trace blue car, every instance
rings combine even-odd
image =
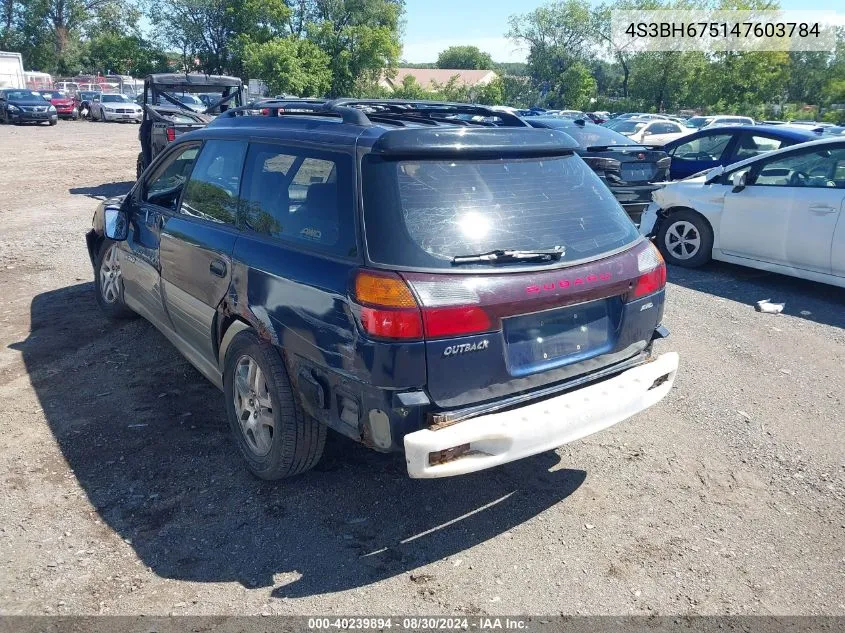
[[[661,148],[671,156],[670,179],[676,180],[685,178],[702,171],[721,165],[725,166],[769,151],[820,138],[819,134],[811,130],[785,126],[727,126],[707,128],[669,142]]]
[[[329,428],[381,452],[402,451],[411,477],[440,477],[472,472],[550,450],[615,424],[657,403],[671,389],[678,366],[677,353],[654,354],[653,342],[668,335],[662,324],[667,269],[655,247],[640,234],[606,186],[575,151],[575,142],[562,131],[530,128],[520,117],[476,105],[343,99],[330,102],[268,101],[228,110],[203,129],[180,136],[162,150],[125,197],[101,203],[86,241],[95,273],[96,300],[107,317],[143,316],[160,330],[222,393],[234,439],[251,473],[266,480],[302,473],[318,463]]]

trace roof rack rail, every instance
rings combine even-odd
[[[270,110],[270,116],[291,115],[329,116],[342,118],[343,122],[365,127],[372,125],[372,121],[387,122],[399,125],[401,120],[422,123],[452,123],[456,125],[485,124],[484,122],[477,122],[447,118],[454,115],[463,114],[500,119],[505,126],[514,127],[530,127],[521,118],[508,112],[496,110],[486,106],[473,104],[418,100],[386,99],[363,99],[341,98],[328,101],[321,99],[281,99],[269,98],[254,101],[246,105],[225,111],[219,117],[232,117],[249,113],[258,110]]]
[[[378,111],[372,114],[410,115],[414,117],[433,115],[468,114],[486,117],[497,117],[507,126],[526,127],[529,126],[518,116],[505,111],[496,110],[487,106],[475,104],[436,101],[392,99],[362,99],[340,98],[327,103],[328,107],[372,108]]]
[[[344,123],[362,126],[370,126],[371,122],[361,110],[354,108],[333,106],[331,102],[320,99],[261,99],[237,108],[229,109],[219,116],[229,118],[248,113],[252,111],[266,109],[271,110],[271,116],[294,115],[300,115],[341,117]]]

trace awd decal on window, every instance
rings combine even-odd
[[[448,346],[444,349],[443,356],[449,356],[462,354],[470,352],[482,351],[487,349],[489,345],[489,340],[485,339],[484,340],[470,344],[464,344]]]

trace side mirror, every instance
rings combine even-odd
[[[731,179],[732,184],[734,193],[738,192],[742,190],[746,187],[747,177],[747,171],[743,171],[732,174]]]
[[[128,220],[126,212],[117,206],[106,206],[104,209],[104,232],[107,238],[114,241],[122,241],[127,239],[128,233]]]
[[[642,134],[643,137],[651,135],[653,133],[649,130],[644,130]]]

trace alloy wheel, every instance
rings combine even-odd
[[[667,251],[673,255],[677,260],[685,260],[690,259],[696,255],[699,251],[701,246],[701,236],[696,226],[690,222],[681,220],[674,222],[669,226],[665,234],[664,245]]]
[[[265,377],[257,361],[248,354],[240,357],[235,367],[233,386],[234,408],[244,437],[251,452],[260,457],[267,455],[271,450],[275,423],[269,391]]]
[[[122,276],[118,254],[116,245],[112,244],[107,250],[103,257],[100,267],[100,291],[103,299],[107,304],[112,304],[119,300],[122,281]]]

